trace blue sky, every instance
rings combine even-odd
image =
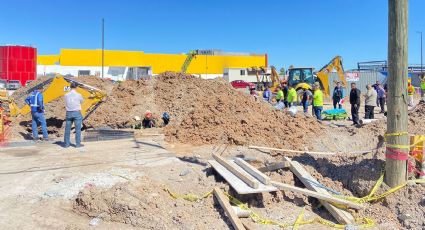
[[[54,54],[59,53],[60,48],[73,48],[96,49],[101,47],[100,25],[102,16],[105,18],[105,49],[142,50],[149,53],[182,53],[194,49],[220,49],[224,51],[263,53],[269,54],[269,64],[286,68],[292,64],[296,66],[312,66],[320,68],[336,55],[342,55],[346,69],[355,68],[358,61],[385,60],[387,56],[387,0],[278,0],[272,1],[226,0],[190,0],[170,1],[156,0],[146,1],[142,0],[100,1],[81,0],[65,1],[20,1],[0,0],[0,44],[10,44],[33,45],[37,47],[40,54]],[[409,0],[409,63],[420,63],[420,38],[416,31],[425,31],[425,18],[423,14],[425,7],[425,0]]]

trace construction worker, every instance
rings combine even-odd
[[[277,103],[279,103],[282,99],[283,101],[284,95],[284,94],[281,87],[279,87],[281,86],[277,87],[277,93],[275,98],[276,98]]]
[[[318,120],[322,120],[321,114],[323,109],[323,94],[320,88],[320,86],[319,82],[315,82],[313,86],[313,91],[314,89],[313,96],[313,110],[315,115]]]
[[[374,119],[374,109],[376,106],[377,97],[377,93],[375,89],[370,85],[367,85],[366,87],[367,91],[365,95],[365,119]]]
[[[254,97],[254,98],[256,102],[258,98],[258,94],[257,91],[256,91],[254,86],[253,86],[251,87],[250,88],[250,95]]]
[[[290,107],[293,105],[293,101],[294,103],[297,99],[297,93],[295,89],[291,84],[289,87],[287,99],[287,106]]]
[[[341,99],[345,98],[344,97],[343,93],[343,89],[340,82],[337,82],[337,84],[335,88],[334,89],[332,98],[333,100],[333,105],[334,109],[336,109],[338,104],[338,106],[339,110],[340,109],[342,108]]]
[[[360,106],[360,99],[361,91],[356,87],[356,83],[352,82],[351,85],[350,98],[351,110],[353,125],[359,125],[359,116],[358,114]]]
[[[308,113],[308,107],[313,96],[312,92],[308,89],[302,89],[302,98],[301,103],[302,101],[303,109],[304,113]]]
[[[156,126],[155,121],[153,118],[152,112],[149,110],[148,109],[145,113],[144,120],[143,118],[142,124],[143,128],[152,128]]]
[[[44,101],[42,93],[43,89],[43,87],[42,86],[38,86],[25,100],[26,104],[30,106],[32,119],[32,130],[33,138],[36,142],[37,141],[39,140],[38,133],[38,126],[40,125],[42,130],[43,138],[43,140],[49,140],[48,135],[46,121],[44,114]]]
[[[288,83],[285,81],[283,84],[282,91],[283,89],[283,95],[284,93],[283,100],[286,108],[287,106],[288,108],[288,102],[287,100],[289,88],[288,87]]]
[[[81,111],[81,105],[83,102],[83,98],[81,94],[76,91],[77,85],[76,83],[72,82],[70,86],[71,91],[66,94],[65,95],[66,121],[65,127],[64,142],[64,147],[67,148],[70,146],[70,135],[72,123],[74,123],[75,127],[75,136],[76,148],[79,148],[85,146],[81,144],[81,133],[82,123],[83,117]]]
[[[385,103],[386,97],[385,93],[386,94],[384,89],[381,84],[378,84],[376,87],[376,89],[378,100],[377,106],[380,106],[381,110],[380,113],[385,113]]]
[[[421,93],[421,102],[425,102],[425,74],[422,74],[420,77],[421,85],[420,83]]]
[[[271,98],[271,92],[268,86],[267,85],[263,93],[263,100],[267,102],[270,102]]]
[[[411,108],[414,104],[414,97],[415,89],[414,87],[411,83],[411,78],[409,78],[408,81],[408,85],[407,89],[408,93],[408,106],[411,106]]]

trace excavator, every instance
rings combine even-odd
[[[279,76],[274,66],[271,66],[271,72],[272,73],[268,74],[265,67],[258,67],[260,68],[255,67],[251,67],[251,70],[255,72],[256,74],[257,82],[257,86],[261,91],[265,89],[266,84],[269,86],[271,91],[274,92],[280,84],[279,80]],[[261,75],[261,80],[260,77],[260,73]]]
[[[326,65],[319,70],[316,74],[316,77],[313,73],[314,68],[310,67],[292,67],[288,69],[289,73],[288,79],[288,83],[293,86],[294,86],[297,91],[302,88],[311,90],[312,86],[314,82],[319,81],[326,96],[330,96],[329,81],[329,76],[328,74],[334,70],[336,70],[340,81],[343,87],[346,87],[347,83],[345,78],[342,60],[341,56],[336,56]]]
[[[186,58],[181,68],[181,72],[183,73],[187,73],[186,72],[191,62],[195,57],[196,59],[196,55],[198,55],[198,50],[193,50],[188,53]]]
[[[107,95],[99,89],[79,82],[74,80],[70,78],[58,75],[55,77],[49,79],[27,90],[25,95],[28,95],[40,86],[46,87],[43,91],[44,105],[59,98],[63,96],[70,91],[70,87],[71,83],[77,84],[76,92],[77,91],[83,96],[84,100],[81,106],[84,119],[88,117],[100,104]],[[13,100],[9,100],[9,110],[10,116],[15,117],[15,116],[28,114],[30,112],[30,108],[28,105],[24,105],[21,109]]]

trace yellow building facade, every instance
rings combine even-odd
[[[140,51],[104,50],[104,67],[150,67],[153,74],[158,74],[167,71],[180,71],[183,64],[187,56],[186,54],[151,54]],[[224,53],[219,55],[197,55],[191,62],[186,73],[195,74],[223,74],[224,69],[233,68],[245,68],[267,66],[267,54],[260,55],[252,54],[239,55],[235,54],[231,55]],[[60,55],[39,55],[37,61],[40,71],[36,71],[39,73],[47,69],[52,66],[57,66],[53,69],[60,69],[59,67],[63,67],[62,69],[72,69],[66,67],[79,67],[83,68],[98,67],[102,66],[102,50],[61,49]]]

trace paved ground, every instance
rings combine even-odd
[[[1,159],[0,164],[0,223],[1,229],[83,229],[88,227],[88,219],[75,214],[71,209],[70,199],[86,186],[110,187],[119,182],[124,182],[129,179],[133,179],[144,174],[144,168],[175,164],[181,162],[156,142],[151,140],[122,140],[118,141],[96,142],[87,143],[83,149],[74,148],[64,149],[58,145],[46,144],[38,144],[34,146],[14,148],[0,148]],[[130,226],[114,223],[102,223],[98,229],[126,229]]]

